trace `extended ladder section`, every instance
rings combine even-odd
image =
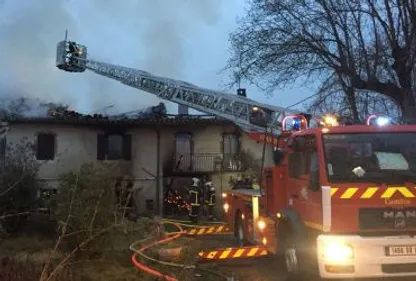
[[[63,70],[71,72],[82,72],[88,69],[98,74],[118,81],[124,84],[141,90],[154,95],[164,100],[187,106],[190,108],[231,121],[246,131],[255,131],[263,133],[267,130],[275,134],[279,133],[281,129],[281,120],[287,114],[296,114],[300,112],[293,110],[287,110],[282,107],[273,106],[265,104],[261,104],[248,98],[202,88],[183,81],[156,76],[145,71],[87,59],[87,47],[76,43],[64,40],[58,43],[57,50],[57,59],[56,63],[57,67]],[[262,122],[253,117],[253,111],[261,113]]]

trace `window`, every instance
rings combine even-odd
[[[223,153],[227,155],[236,155],[240,152],[239,149],[240,148],[239,141],[239,136],[234,134],[224,134],[223,137]]]
[[[190,133],[176,133],[175,136],[175,158],[176,162],[175,164],[177,169],[180,170],[185,170],[190,169],[192,163],[193,145],[192,138],[192,134]]]
[[[39,133],[37,136],[36,155],[36,159],[39,160],[52,160],[55,158],[56,140],[56,135],[52,133]]]
[[[391,132],[386,133],[381,132],[379,133],[364,133],[332,134],[324,135],[323,139],[328,179],[332,182],[343,182],[347,181],[358,182],[402,183],[406,181],[416,181],[416,148],[415,133]]]
[[[222,146],[224,161],[225,168],[232,169],[234,170],[238,168],[237,162],[240,151],[240,140],[238,135],[234,134],[224,134],[223,137],[223,148]]]
[[[131,135],[125,134],[99,134],[97,137],[97,160],[123,160],[127,161],[131,160],[132,154],[132,148]]]
[[[301,148],[297,151],[289,154],[288,162],[289,170],[289,176],[293,178],[298,178],[302,176],[308,176],[312,170],[312,172],[316,172],[319,168],[319,163],[317,158],[316,147],[316,140],[315,136],[307,136],[303,137],[297,137],[296,140],[300,144]]]

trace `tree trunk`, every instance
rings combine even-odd
[[[359,124],[360,122],[359,114],[358,112],[356,100],[355,91],[353,87],[347,87],[346,91],[348,103],[351,111],[351,114],[352,120],[355,124]]]
[[[416,103],[415,98],[411,89],[405,89],[402,95],[402,99],[400,105],[402,115],[402,119],[403,123],[408,124],[416,124]]]

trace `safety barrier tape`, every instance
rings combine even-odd
[[[208,235],[223,234],[227,234],[231,233],[230,230],[230,229],[227,225],[224,225],[220,226],[214,226],[199,228],[195,228],[187,230],[184,232],[188,235]]]
[[[399,196],[402,198],[416,198],[416,187],[410,188],[402,186],[395,187],[389,187],[385,188],[375,187],[355,187],[343,188],[331,187],[331,197],[339,199],[370,199],[374,198],[381,199],[390,199],[394,196]]]
[[[204,252],[204,251],[198,253],[198,256],[203,259],[210,260],[216,260],[235,259],[250,258],[259,257],[263,257],[268,255],[268,251],[264,248],[260,247],[243,247],[241,248],[235,248],[219,249],[211,251]]]

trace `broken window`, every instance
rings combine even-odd
[[[37,136],[36,155],[36,159],[39,160],[52,160],[55,158],[56,140],[56,135],[52,133],[39,133]]]
[[[97,160],[123,160],[127,161],[131,160],[132,148],[131,135],[125,134],[99,134],[97,138]]]

